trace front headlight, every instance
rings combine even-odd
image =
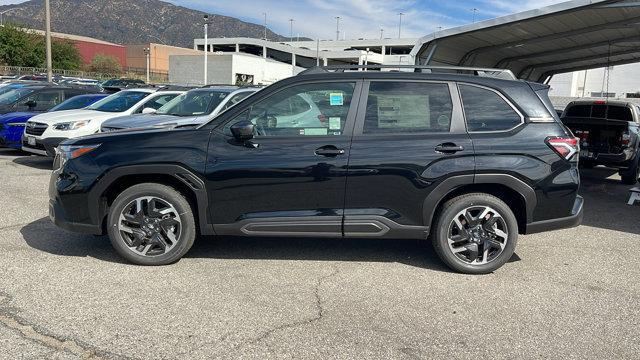
[[[75,130],[85,126],[90,123],[91,120],[79,120],[81,121],[76,121],[60,123],[53,125],[53,128],[56,130],[66,131],[69,130]]]
[[[90,144],[88,145],[61,145],[56,148],[56,152],[59,159],[59,167],[62,167],[66,161],[77,158],[90,152],[94,150],[100,146],[100,144]]]

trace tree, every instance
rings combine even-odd
[[[106,74],[120,73],[122,69],[120,63],[115,57],[103,54],[97,54],[92,60],[89,66],[89,71],[96,72]]]
[[[0,63],[12,66],[37,67],[42,65],[43,59],[40,55],[38,50],[39,40],[37,35],[21,30],[12,24],[7,24],[0,28]]]
[[[46,66],[45,41],[44,37],[33,33],[10,24],[0,27],[0,63],[11,66],[32,67],[42,67]],[[82,64],[82,60],[79,51],[73,43],[63,40],[53,39],[52,44],[52,64],[54,69],[75,70],[79,69]]]

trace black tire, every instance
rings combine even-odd
[[[512,256],[516,247],[518,236],[518,223],[511,209],[501,200],[494,196],[483,193],[472,193],[459,196],[448,201],[444,204],[434,225],[431,238],[434,249],[442,261],[453,270],[463,273],[470,274],[485,274],[493,272],[505,264]],[[475,206],[486,206],[495,210],[502,218],[507,228],[506,230],[507,237],[504,248],[494,259],[484,264],[471,264],[466,262],[461,259],[450,249],[448,239],[450,227],[456,215],[468,208]]]
[[[635,185],[640,177],[640,153],[636,154],[636,155],[631,167],[629,169],[621,171],[619,173],[622,183],[629,185]]]
[[[184,256],[192,246],[195,240],[196,234],[196,226],[192,209],[185,197],[173,188],[168,186],[156,183],[143,183],[131,187],[123,191],[115,200],[110,208],[107,226],[108,234],[112,244],[116,251],[129,262],[140,265],[154,266],[165,265],[174,263]],[[137,254],[127,245],[118,228],[118,224],[121,213],[127,205],[136,199],[145,196],[155,197],[170,203],[179,213],[179,219],[181,222],[181,230],[175,246],[165,253],[160,255],[152,256],[148,256]]]

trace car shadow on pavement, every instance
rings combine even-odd
[[[45,217],[28,224],[21,228],[20,231],[26,243],[33,248],[53,255],[79,257],[90,257],[109,262],[127,264],[113,249],[107,236],[95,236],[68,232],[55,226],[47,217]]]
[[[307,238],[268,238],[220,236],[222,237],[204,237],[199,239],[186,257],[197,258],[274,260],[342,261],[355,262],[390,262],[399,263],[415,267],[446,272],[452,272],[438,257],[428,241],[422,240],[390,239],[359,239]],[[515,253],[509,262],[520,261],[519,257]]]
[[[452,272],[439,259],[428,242],[415,240],[351,239],[305,238],[284,238],[228,237],[200,237],[185,257],[207,259],[243,259],[331,261],[374,262],[394,262],[421,268],[445,272]],[[56,256],[89,257],[104,261],[125,264],[129,264],[119,256],[112,247],[108,238],[89,235],[75,234],[58,228],[47,218],[41,218],[23,227],[20,231],[26,243],[33,248]],[[509,262],[521,260],[515,254]]]
[[[640,205],[632,206],[626,205],[629,198],[629,189],[640,184],[636,185],[623,184],[616,175],[617,171],[609,168],[598,167],[593,169],[585,169],[581,170],[581,188],[580,193],[585,198],[584,213],[584,217],[582,225],[587,226],[636,234],[640,234]]]
[[[17,157],[11,161],[16,164],[30,167],[42,170],[52,170],[53,158],[46,157],[42,156],[32,155],[24,155],[26,156]]]

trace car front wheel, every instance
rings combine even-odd
[[[479,193],[474,193],[460,196],[447,201],[442,208],[434,230],[432,240],[435,250],[441,259],[452,269],[463,273],[474,274],[482,274],[491,273],[506,263],[514,253],[518,235],[518,228],[517,221],[511,209],[501,200],[491,195]]]
[[[164,265],[176,262],[191,248],[195,239],[195,222],[192,210],[184,196],[174,189],[165,185],[153,183],[146,183],[132,186],[124,191],[116,198],[111,207],[108,218],[108,233],[112,244],[118,253],[130,262],[141,265]]]

